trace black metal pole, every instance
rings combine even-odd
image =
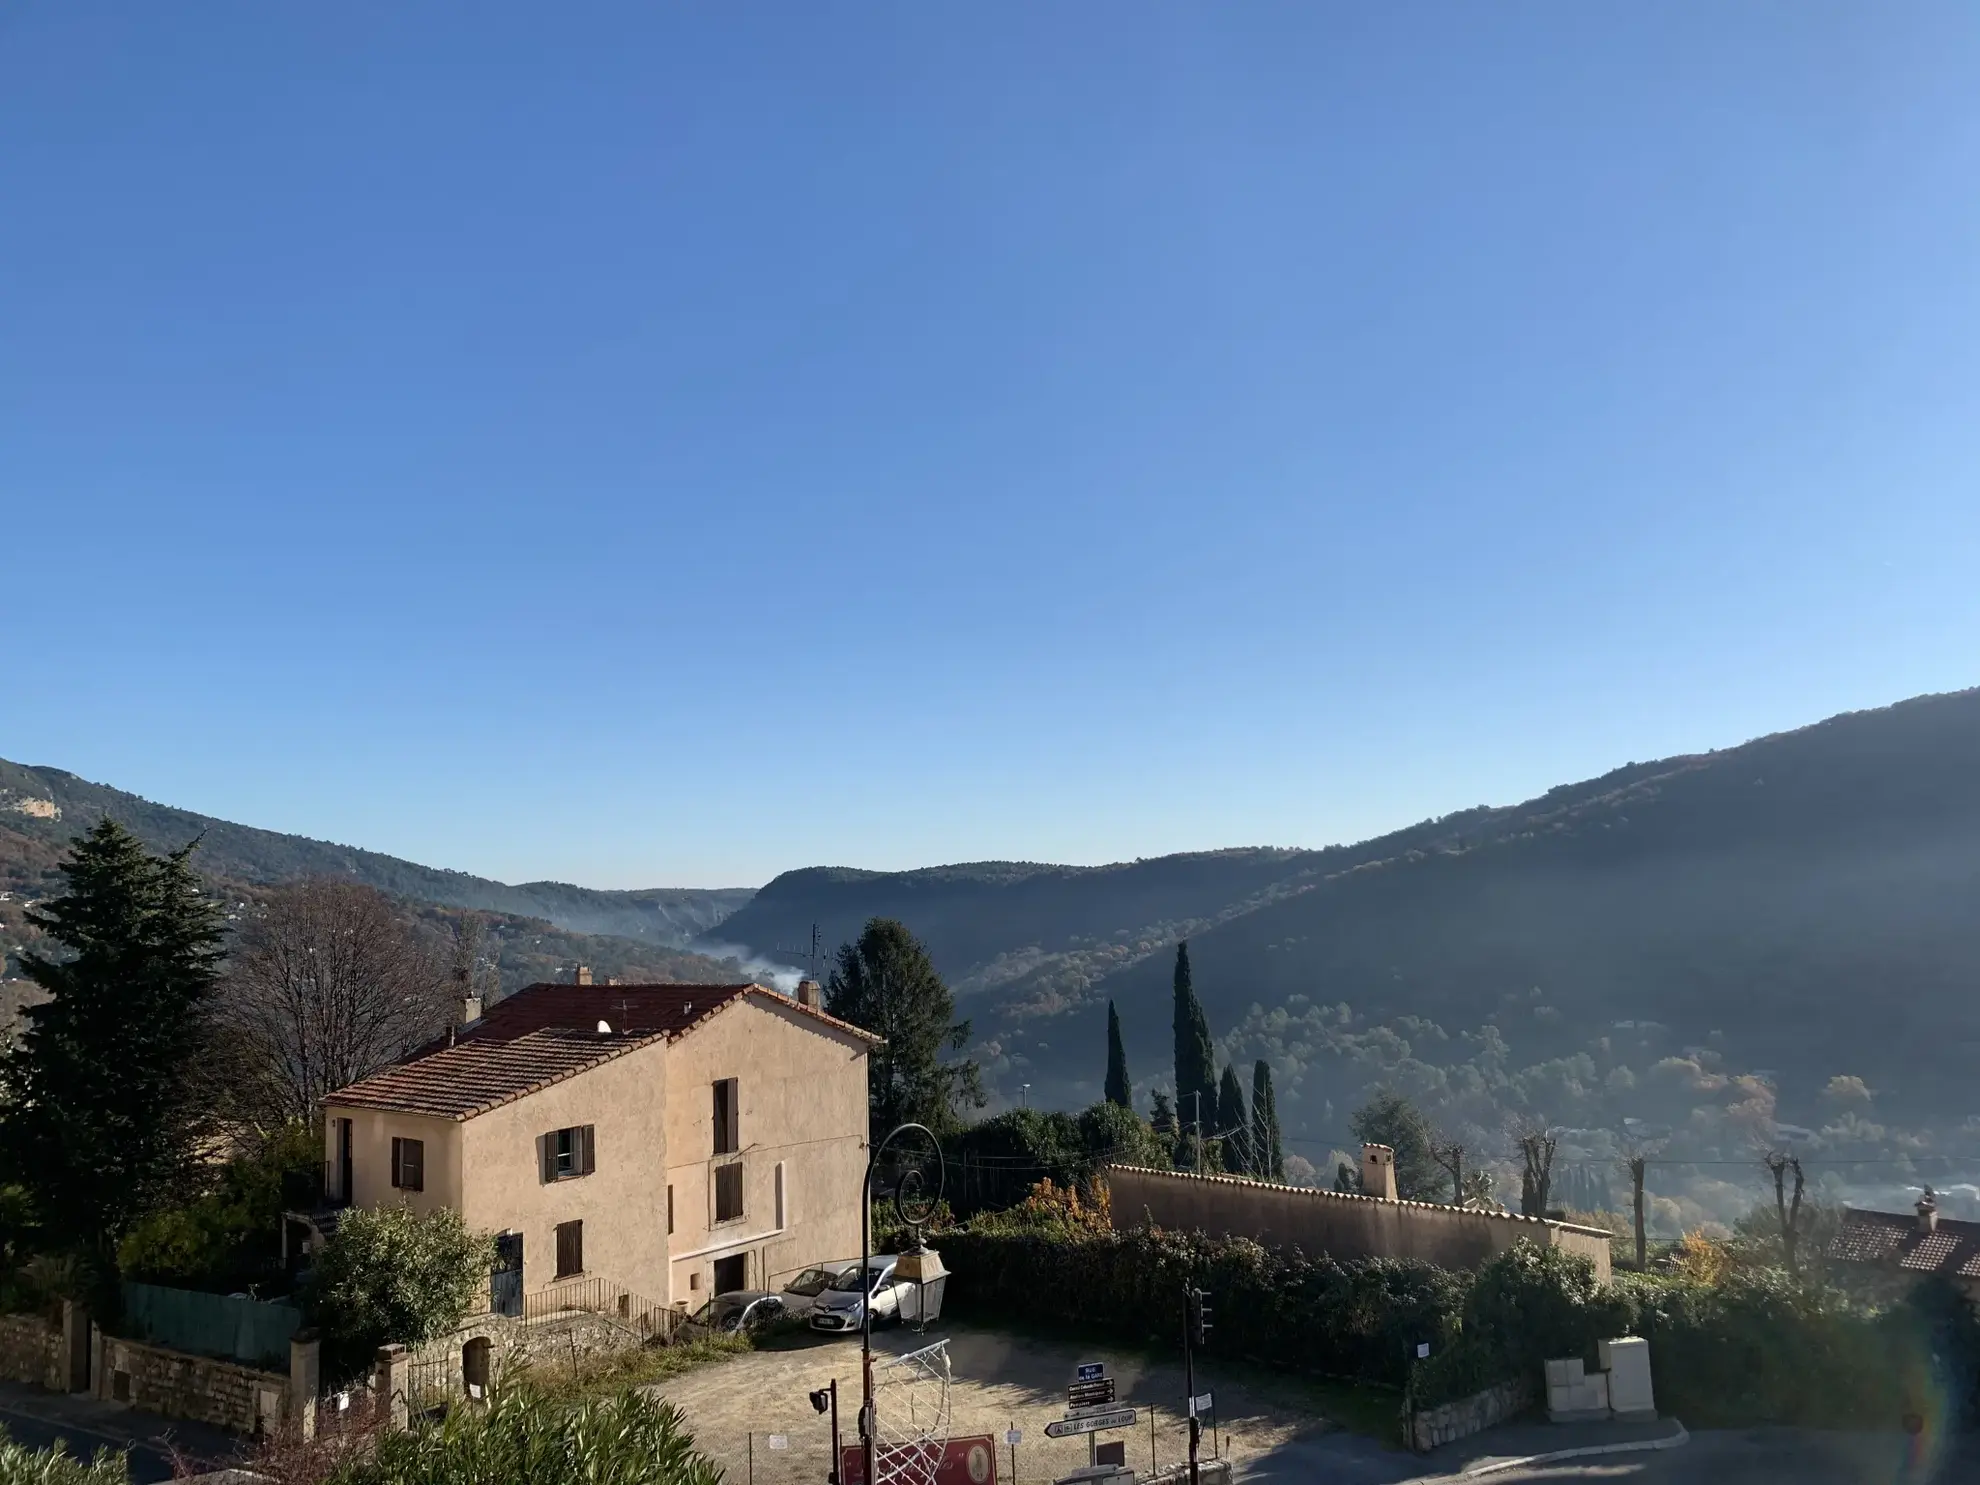
[[[1184,1341],[1186,1400],[1189,1441],[1189,1471],[1190,1485],[1200,1485],[1198,1457],[1200,1437],[1200,1425],[1197,1415],[1193,1368],[1193,1350],[1192,1346],[1197,1298],[1193,1284],[1185,1283]]]
[[[899,1136],[914,1130],[925,1136],[934,1152],[939,1177],[930,1204],[940,1200],[946,1174],[940,1144],[930,1129],[911,1121],[897,1127],[876,1145],[870,1147],[869,1160],[862,1179],[861,1219],[862,1251],[860,1274],[862,1327],[862,1404],[858,1420],[861,1442],[864,1478],[860,1485],[877,1485],[875,1457],[873,1375],[871,1348],[874,1290],[870,1268],[870,1215],[873,1173],[879,1157]],[[906,1192],[911,1183],[918,1194],[922,1184],[918,1172],[911,1172],[894,1191],[896,1206],[903,1220],[907,1220]]]
[[[842,1455],[838,1400],[838,1380],[835,1376],[830,1383],[831,1460],[828,1475],[828,1485],[842,1485]]]

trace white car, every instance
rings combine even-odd
[[[896,1255],[874,1255],[868,1259],[865,1284],[861,1282],[858,1262],[853,1263],[816,1297],[808,1319],[813,1330],[840,1333],[860,1331],[864,1323],[864,1305],[871,1303],[875,1327],[893,1321],[917,1318],[920,1305],[920,1286],[914,1281],[895,1278]]]

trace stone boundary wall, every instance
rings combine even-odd
[[[1558,1247],[1591,1259],[1602,1284],[1611,1278],[1610,1232],[1566,1223],[1419,1201],[1397,1201],[1232,1177],[1111,1165],[1105,1169],[1114,1228],[1123,1231],[1147,1224],[1169,1229],[1249,1238],[1267,1247],[1292,1247],[1341,1259],[1369,1257],[1412,1258],[1453,1269],[1475,1268],[1523,1239],[1543,1247]]]
[[[289,1376],[104,1335],[101,1339],[94,1375],[96,1396],[168,1417],[186,1418],[248,1435],[273,1431],[288,1416]]]
[[[581,1311],[567,1311],[531,1319],[483,1313],[472,1317],[455,1331],[408,1349],[411,1383],[421,1392],[443,1392],[454,1397],[464,1393],[463,1364],[465,1349],[471,1340],[489,1341],[490,1381],[499,1380],[506,1370],[524,1366],[552,1368],[637,1349],[644,1343],[640,1334],[608,1317]]]
[[[56,1391],[66,1391],[66,1373],[63,1330],[40,1315],[0,1315],[0,1378]]]
[[[1433,1409],[1415,1413],[1411,1419],[1411,1447],[1421,1453],[1481,1432],[1533,1407],[1534,1397],[1531,1380],[1513,1380]]]

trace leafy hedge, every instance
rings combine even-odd
[[[1467,1275],[1412,1261],[1311,1259],[1295,1250],[1267,1250],[1254,1243],[1149,1230],[1080,1236],[962,1230],[938,1239],[951,1277],[948,1304],[964,1314],[1020,1319],[1162,1346],[1179,1345],[1185,1279],[1210,1290],[1214,1322],[1205,1352],[1388,1386],[1408,1384],[1419,1407],[1437,1406],[1517,1375],[1539,1380],[1545,1359],[1580,1355],[1592,1365],[1598,1339],[1636,1334],[1649,1339],[1659,1407],[1699,1426],[1779,1424],[1895,1426],[1905,1413],[1971,1418],[1980,1367],[1980,1325],[1961,1296],[1944,1286],[1921,1285],[1904,1303],[1880,1312],[1770,1270],[1738,1270],[1716,1284],[1629,1274],[1601,1286],[1586,1258],[1522,1243]],[[1415,1364],[1415,1346],[1428,1341],[1431,1359]]]
[[[1081,1329],[1129,1342],[1180,1345],[1186,1282],[1198,1283],[1210,1293],[1213,1322],[1206,1352],[1401,1387],[1417,1342],[1429,1341],[1438,1349],[1456,1335],[1466,1284],[1463,1276],[1420,1262],[1382,1259],[1343,1262],[1269,1250],[1244,1239],[1211,1240],[1158,1231],[1107,1232],[1079,1239],[1031,1233],[981,1233],[962,1230],[937,1239],[951,1277],[946,1304],[963,1313]]]

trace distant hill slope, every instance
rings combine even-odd
[[[1304,1105],[1350,1099],[1380,1058],[1340,1058],[1340,1028],[1398,1027],[1403,1049],[1385,1064],[1388,1076],[1437,1086],[1419,1064],[1476,1064],[1477,1047],[1496,1040],[1509,1066],[1583,1057],[1619,1121],[1644,1075],[1669,1056],[1728,1072],[1763,1069],[1784,1118],[1823,1119],[1818,1094],[1832,1075],[1864,1077],[1885,1113],[1941,1121],[1976,1113],[1972,1076],[1980,1030],[1980,690],[1852,714],[1722,751],[1632,766],[1513,808],[1470,816],[1427,849],[1388,850],[1191,937],[1194,983],[1234,1055],[1260,1055],[1318,1078]],[[1102,999],[1115,997],[1128,1024],[1130,1060],[1152,1074],[1169,1063],[1170,958],[1152,954],[1088,988],[1070,1014],[1028,1024],[1023,1006],[1008,1006],[987,1030],[1040,1081],[1098,1086]]]
[[[0,760],[0,888],[30,889],[68,840],[109,813],[155,848],[174,848],[202,834],[200,865],[205,872],[247,884],[270,883],[312,874],[351,878],[402,898],[544,920],[573,933],[624,937],[676,948],[715,926],[750,899],[754,889],[654,889],[609,892],[548,881],[513,885],[413,863],[374,852],[241,825],[158,804],[55,768],[29,767]]]

